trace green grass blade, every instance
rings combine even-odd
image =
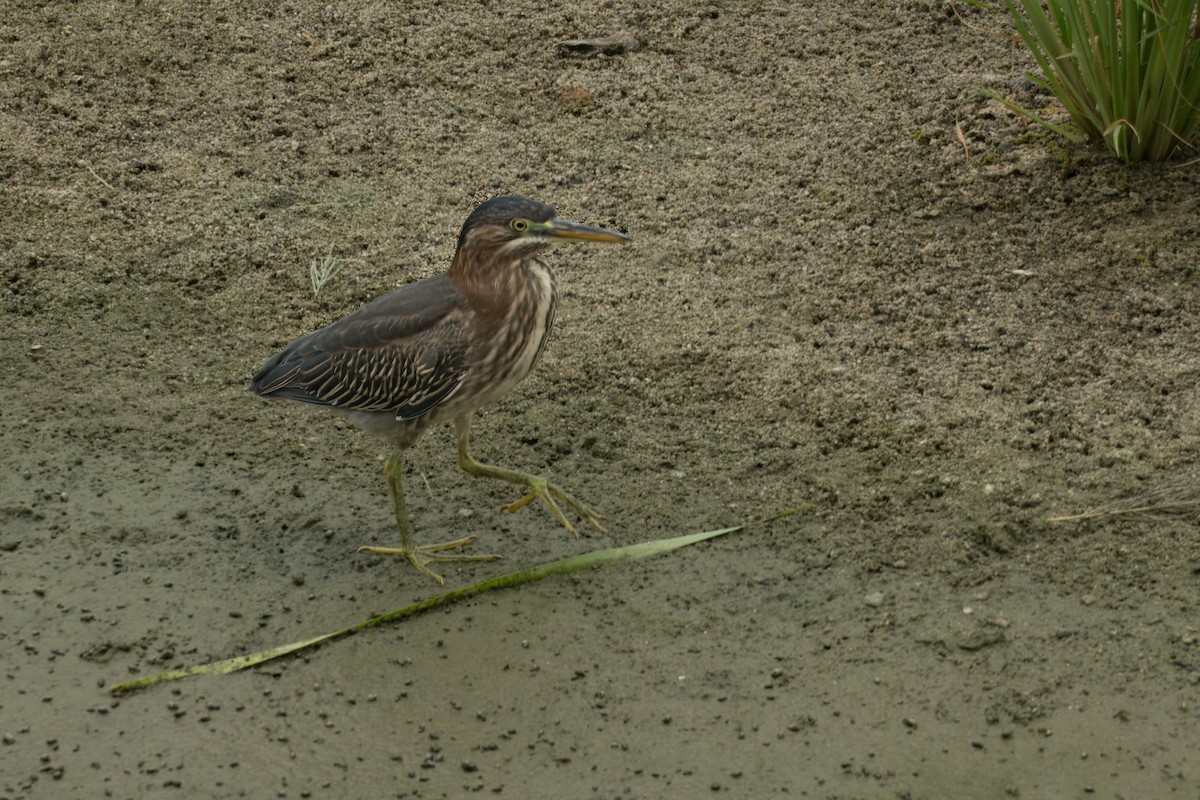
[[[807,510],[812,506],[801,506],[784,511],[754,523],[745,523],[736,526],[581,554],[493,578],[424,600],[412,605],[370,618],[340,630],[259,652],[143,677],[117,684],[109,690],[115,694],[121,694],[163,683],[197,675],[220,675],[235,672],[351,635],[365,629],[396,621],[490,591],[539,581],[554,575],[567,574],[623,561],[634,561],[665,554],[675,550],[742,530],[749,524],[761,524],[776,521]]]
[[[1072,142],[1079,143],[1086,141],[1087,137],[1079,132],[1056,124],[1032,111],[1012,102],[996,93],[989,90],[984,90],[984,94],[1002,104],[1011,111],[1032,121]]]
[[[1004,0],[1012,22],[1044,75],[1044,83],[1062,104],[1085,137],[1102,140],[1115,155],[1126,161],[1167,159],[1177,147],[1196,149],[1200,127],[1200,0]],[[1017,111],[1027,117],[1036,118],[1026,110]],[[1062,127],[1046,127],[1061,133]]]
[[[1153,68],[1146,115],[1157,122],[1150,136],[1148,159],[1159,160],[1165,158],[1178,146],[1192,148],[1200,130],[1200,115],[1196,112],[1200,104],[1200,47],[1197,42],[1196,16],[1192,3],[1182,2],[1149,3],[1155,13],[1158,35],[1152,43],[1148,57]]]

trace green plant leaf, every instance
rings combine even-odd
[[[1005,0],[1013,24],[1044,75],[1044,85],[1060,100],[1078,130],[1088,139],[1102,140],[1112,152],[1124,161],[1164,160],[1180,147],[1195,149],[1200,135],[1200,0],[1045,0]],[[1003,99],[1006,106],[1060,134],[1065,131],[1027,110]]]
[[[742,530],[750,523],[736,526],[577,555],[496,577],[433,597],[409,606],[367,619],[340,630],[254,653],[188,667],[126,681],[111,687],[111,693],[121,694],[196,675],[220,675],[235,672],[351,635],[365,629],[404,619],[422,612],[497,589],[508,588],[542,580],[553,575],[566,574],[624,561],[641,560]],[[812,506],[800,506],[779,513],[753,524],[773,522],[807,510]]]

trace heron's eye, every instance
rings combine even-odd
[[[527,220],[522,218],[518,218],[511,221],[510,225],[513,230],[518,233],[523,233],[530,229],[530,222]]]

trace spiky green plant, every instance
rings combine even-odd
[[[1200,29],[1197,18],[1200,0],[1045,0],[1005,0],[1018,32],[1040,66],[1045,79],[1030,76],[1032,80],[1054,94],[1065,107],[1077,130],[1065,129],[1005,100],[1006,106],[1073,140],[1102,139],[1112,152],[1126,162],[1167,159],[1177,147],[1195,149],[1200,138]]]
[[[310,262],[309,274],[315,298],[324,287],[341,269],[343,265],[333,254],[332,244],[327,254],[323,257]]]

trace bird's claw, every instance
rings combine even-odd
[[[531,492],[514,502],[501,506],[501,511],[515,513],[539,498],[572,537],[579,538],[580,534],[563,513],[559,502],[564,504],[601,533],[607,532],[600,521],[606,518],[585,506],[559,487],[543,478],[530,476],[528,483]]]
[[[429,568],[429,564],[437,562],[468,562],[491,561],[499,559],[499,555],[491,554],[471,555],[459,553],[443,554],[445,550],[457,550],[474,542],[477,537],[469,536],[458,539],[429,545],[418,546],[414,548],[374,546],[359,546],[355,552],[372,554],[399,556],[407,559],[416,569],[432,578],[440,585],[444,583],[443,577]]]

